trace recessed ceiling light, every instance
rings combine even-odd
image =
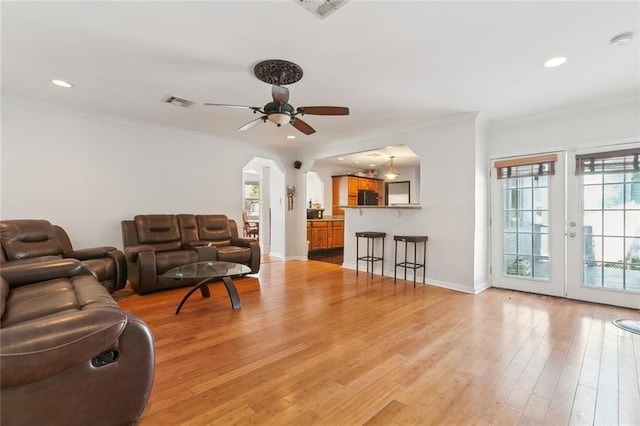
[[[337,160],[342,161],[344,160],[344,157],[338,157]]]
[[[67,81],[63,80],[56,79],[52,79],[51,81],[54,85],[65,88],[72,88],[73,86],[73,84]]]
[[[369,166],[371,167],[375,167],[376,166],[375,163],[370,163]]]
[[[610,40],[610,44],[614,46],[619,46],[627,44],[631,42],[633,38],[633,33],[631,32],[627,32],[618,35]]]
[[[545,67],[550,68],[559,66],[565,63],[567,59],[566,57],[555,57],[546,61],[544,64]]]
[[[287,139],[296,139],[296,136],[294,135],[289,135],[288,134]]]

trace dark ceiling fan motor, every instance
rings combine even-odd
[[[211,103],[205,103],[205,105],[247,109],[252,110],[254,114],[259,113],[264,114],[240,127],[238,131],[244,131],[261,122],[271,121],[279,127],[288,123],[301,132],[307,135],[315,133],[315,129],[297,116],[306,114],[313,115],[349,115],[349,107],[323,106],[307,106],[295,108],[289,104],[289,91],[284,85],[295,83],[302,78],[303,72],[300,66],[291,62],[283,60],[266,60],[254,65],[254,74],[259,80],[272,85],[272,101],[268,103],[262,108],[253,106]]]

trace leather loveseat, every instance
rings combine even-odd
[[[62,227],[51,224],[48,220],[30,219],[21,219],[17,220],[6,220],[0,221],[0,240],[2,247],[0,251],[0,265],[4,266],[13,262],[26,263],[36,262],[52,258],[76,258],[90,267],[104,287],[111,293],[125,287],[127,278],[127,264],[123,252],[111,246],[107,246],[79,249],[74,250],[68,235]]]
[[[125,220],[121,221],[125,254],[128,265],[128,279],[135,292],[142,294],[173,288],[193,285],[195,280],[176,280],[161,276],[170,269],[190,263],[215,260],[239,263],[249,266],[251,273],[258,273],[260,266],[260,244],[254,239],[238,237],[237,223],[225,215],[157,214],[155,215],[136,215],[133,220]]]
[[[4,425],[119,425],[132,424],[140,418],[148,399],[153,381],[155,358],[153,337],[147,325],[131,313],[124,312],[87,266],[76,259],[54,259],[30,263],[14,262],[3,265],[0,276],[0,423]]]

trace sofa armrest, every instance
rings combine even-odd
[[[251,270],[251,273],[258,273],[260,268],[260,264],[261,256],[260,246],[258,240],[253,239],[249,238],[231,238],[231,245],[242,247],[246,247],[250,248],[251,252],[251,258],[249,266]]]
[[[148,245],[139,245],[133,246],[125,247],[125,256],[128,261],[133,263],[137,262],[138,255],[140,252],[144,252],[151,251],[155,252],[155,247]]]
[[[250,248],[255,245],[255,246],[259,246],[259,244],[257,240],[252,238],[231,238],[230,245],[242,247],[246,247]]]
[[[4,264],[0,273],[7,282],[11,288],[57,278],[74,276],[82,272],[90,272],[90,270],[77,259],[59,259],[50,261],[16,264]]]
[[[64,258],[74,258],[80,260],[84,260],[101,258],[106,256],[109,252],[118,250],[114,247],[108,246],[101,246],[103,247],[98,247],[79,249],[64,253]]]
[[[110,347],[114,343],[125,328],[127,321],[127,314],[119,309],[109,308],[100,308],[62,313],[54,316],[49,316],[0,329],[0,381],[3,387],[18,386],[42,380],[60,374],[88,361]]]

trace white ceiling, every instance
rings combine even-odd
[[[639,2],[546,1],[482,2],[371,1],[353,0],[322,20],[290,0],[269,1],[35,2],[2,1],[2,93],[135,120],[202,132],[224,138],[299,150],[322,144],[334,144],[398,130],[451,114],[478,110],[487,121],[496,121],[589,103],[616,96],[636,96],[640,93]],[[289,125],[278,128],[268,121],[241,133],[236,129],[255,118],[250,110],[205,106],[203,102],[226,103],[261,107],[271,100],[271,87],[255,78],[252,66],[265,59],[285,59],[299,64],[305,70],[302,80],[289,86],[292,106],[327,105],[348,106],[352,114],[344,117],[304,116],[304,120],[318,131],[308,137]],[[628,30],[636,34],[632,44],[612,48],[609,39]],[[548,70],[541,65],[547,58],[560,55],[568,57],[566,65]],[[162,102],[170,94],[196,102],[187,109]],[[49,84],[52,77],[72,81],[76,87],[64,90]]]

